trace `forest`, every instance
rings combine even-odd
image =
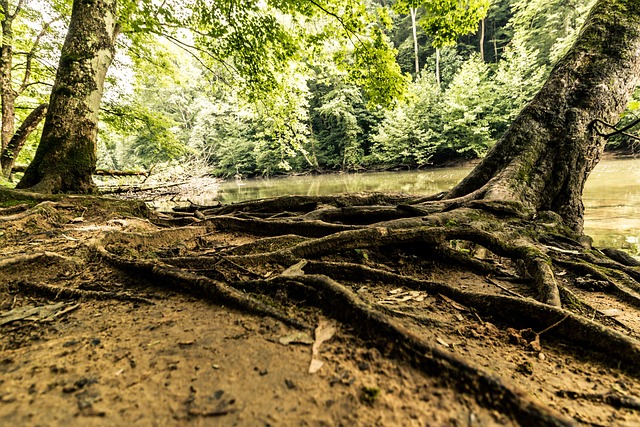
[[[640,3],[636,0],[552,1],[425,0],[262,0],[248,1],[164,0],[1,0],[0,94],[2,103],[0,214],[0,425],[134,425],[575,426],[637,426],[640,419],[640,260],[619,247],[600,247],[586,234],[583,189],[607,148],[634,150],[640,80]],[[285,196],[232,203],[169,203],[168,209],[154,209],[139,192],[105,194],[95,178],[99,173],[159,175],[167,181],[161,192],[186,178],[269,176],[280,174],[412,169],[476,159],[466,177],[437,194],[409,194],[398,191]],[[622,185],[634,186],[635,172],[630,170]]]
[[[470,18],[469,26],[444,42],[435,39],[437,31],[427,25],[425,8],[417,7],[414,18],[405,3],[367,2],[367,11],[380,17],[388,64],[395,76],[385,95],[372,91],[366,78],[353,72],[354,51],[363,40],[348,40],[349,27],[328,14],[319,18],[304,43],[309,43],[285,68],[268,70],[259,81],[249,81],[241,69],[202,53],[202,48],[182,41],[168,25],[143,32],[132,28],[118,39],[116,58],[108,73],[100,118],[98,145],[98,168],[109,170],[152,171],[172,177],[188,171],[223,177],[269,176],[288,173],[422,168],[482,157],[541,86],[552,67],[571,45],[593,1],[504,1],[478,2],[482,9]],[[16,124],[25,124],[29,137],[21,150],[5,150],[5,156],[18,154],[14,164],[24,167],[33,157],[42,129],[30,130],[42,122],[42,106],[47,103],[70,13],[68,4],[35,3],[12,19],[16,51],[13,60],[12,90]],[[609,140],[612,147],[629,149],[635,140],[623,136]],[[635,120],[638,102],[631,102],[621,124]],[[9,160],[3,165],[4,184],[9,185]],[[7,146],[15,125],[3,127]]]

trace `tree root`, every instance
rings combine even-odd
[[[139,297],[126,293],[121,292],[99,291],[76,289],[62,287],[23,281],[15,283],[15,287],[22,292],[54,299],[62,298],[73,299],[111,300],[124,301],[154,305],[156,304],[147,298]]]
[[[618,392],[600,393],[583,393],[567,390],[559,390],[556,394],[560,397],[566,397],[574,399],[580,399],[595,402],[599,402],[607,404],[617,409],[626,408],[636,410],[640,410],[640,399],[632,396],[627,396]]]
[[[475,202],[467,196],[454,200],[417,200],[405,195],[382,196],[377,194],[319,198],[294,196],[198,210],[202,215],[175,219],[170,215],[162,218],[163,225],[175,225],[175,220],[193,225],[144,234],[109,232],[89,244],[93,254],[121,271],[164,286],[198,295],[219,304],[263,316],[269,316],[291,326],[308,330],[316,313],[296,309],[301,305],[316,307],[347,326],[386,355],[410,363],[427,374],[443,378],[459,390],[473,395],[483,406],[499,409],[523,425],[574,425],[571,421],[498,377],[451,352],[449,347],[423,337],[434,336],[432,330],[456,333],[456,323],[495,322],[499,326],[533,330],[538,344],[542,334],[544,347],[561,342],[559,353],[595,354],[594,362],[640,379],[640,342],[635,339],[636,331],[588,305],[571,291],[574,287],[557,283],[554,270],[560,267],[571,272],[566,278],[589,274],[591,279],[605,283],[602,289],[640,309],[640,274],[637,267],[581,246],[579,237],[569,233],[565,237],[552,219],[533,223],[521,208],[492,202]],[[48,259],[63,260],[60,256],[43,253],[0,260],[0,268]],[[56,286],[32,291],[51,296],[99,298],[103,293],[77,295]],[[419,291],[421,300],[384,299],[398,291],[391,286]],[[527,288],[519,293],[492,279],[510,280]],[[626,407],[623,399],[597,402],[635,409],[632,402]],[[565,398],[590,398],[585,394]],[[466,277],[469,270],[481,275]],[[118,293],[103,296],[118,299]],[[455,282],[456,277],[463,281],[464,287]]]
[[[362,227],[348,225],[334,224],[316,220],[309,221],[305,220],[292,221],[290,220],[268,220],[256,218],[249,219],[239,218],[231,216],[219,216],[206,219],[198,224],[207,226],[209,230],[236,231],[258,235],[265,235],[269,236],[289,234],[294,233],[306,237],[320,237],[343,231],[356,229]]]
[[[553,261],[562,266],[575,272],[584,274],[598,280],[602,283],[601,287],[606,287],[608,292],[622,300],[640,309],[640,288],[635,281],[621,272],[613,270],[608,270],[604,268],[599,268],[589,263],[582,261],[572,261],[564,259],[555,258]]]
[[[215,208],[209,209],[207,213],[214,215],[224,215],[237,212],[265,212],[278,213],[283,211],[298,212],[309,212],[314,210],[321,205],[328,205],[337,207],[358,206],[385,205],[394,205],[404,203],[408,203],[416,199],[414,196],[403,194],[381,193],[360,193],[358,194],[348,194],[333,196],[289,196],[237,203]]]
[[[15,214],[26,211],[30,208],[30,204],[20,204],[16,205],[2,208],[0,208],[0,216],[3,216]]]
[[[35,262],[51,261],[56,262],[61,262],[59,261],[77,263],[73,259],[54,252],[45,251],[29,254],[23,254],[5,258],[0,260],[0,269],[23,264],[27,264]]]
[[[58,202],[44,201],[29,209],[18,212],[10,215],[0,216],[0,223],[12,222],[13,221],[18,221],[37,214],[41,214],[47,217],[57,217],[58,214],[56,208],[60,208],[60,204]]]
[[[227,305],[250,313],[269,316],[281,321],[286,324],[302,329],[310,329],[309,325],[288,316],[281,311],[256,300],[221,282],[187,272],[175,267],[166,265],[159,261],[151,261],[131,260],[112,254],[95,241],[90,247],[95,251],[97,255],[112,265],[126,273],[134,272],[149,280],[155,279],[154,283],[166,284],[166,286],[178,286],[187,292],[203,296],[220,305]]]
[[[416,290],[425,291],[432,295],[442,294],[464,306],[471,307],[484,315],[491,316],[516,327],[527,328],[547,328],[551,323],[564,319],[562,323],[548,333],[570,345],[578,345],[588,350],[596,350],[611,357],[610,350],[616,348],[616,354],[609,363],[614,366],[620,361],[626,362],[620,368],[634,375],[640,375],[640,342],[595,322],[567,310],[541,303],[529,298],[476,293],[458,289],[443,283],[426,281],[354,264],[338,263],[322,263],[310,261],[304,269],[311,274],[322,271],[326,274],[338,279],[350,280],[354,277],[401,286]]]
[[[557,412],[540,404],[525,393],[504,383],[503,381],[434,344],[428,343],[387,316],[376,310],[371,309],[351,291],[344,286],[326,276],[320,275],[306,275],[293,277],[280,276],[274,279],[285,283],[297,282],[315,291],[318,295],[318,299],[331,302],[323,305],[323,309],[329,312],[331,316],[352,326],[362,338],[378,343],[381,351],[388,351],[387,341],[396,343],[390,355],[411,361],[415,366],[429,374],[447,378],[461,390],[479,397],[482,404],[509,413],[523,425],[540,426],[572,426],[573,422]],[[385,336],[385,343],[380,345],[380,336]]]

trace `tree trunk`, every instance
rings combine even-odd
[[[69,30],[62,51],[58,71],[52,92],[41,141],[33,161],[16,188],[28,188],[34,191],[55,193],[64,192],[87,193],[95,190],[92,175],[96,165],[96,143],[98,127],[98,114],[104,86],[105,75],[115,53],[115,40],[118,30],[116,15],[116,0],[97,0],[90,2],[74,0]]]
[[[493,41],[494,55],[495,61],[497,64],[498,60],[498,55],[497,40],[495,23],[494,21],[493,26]]]
[[[436,82],[439,89],[441,83],[440,70],[440,49],[436,47],[435,56],[436,61],[435,64],[435,72]]]
[[[417,12],[417,8],[409,7],[411,18],[414,49],[415,64],[415,68],[416,78],[418,75],[420,70],[419,63],[419,53],[418,48],[417,31],[416,18]]]
[[[15,99],[17,95],[12,86],[13,36],[12,23],[13,25],[13,16],[9,14],[7,1],[2,3],[3,10],[6,11],[2,19],[2,44],[0,48],[0,95],[2,107],[1,140],[1,146],[0,153],[4,151],[14,133],[15,125]]]
[[[485,29],[485,20],[484,18],[480,20],[480,37],[479,44],[480,56],[483,63],[485,60],[484,49]]]
[[[17,132],[13,135],[4,151],[2,151],[0,158],[0,164],[3,176],[8,178],[10,175],[16,159],[28,137],[40,123],[46,114],[48,106],[48,104],[42,104],[32,111],[23,122]]]
[[[582,192],[589,174],[599,160],[606,140],[600,135],[600,122],[615,123],[627,104],[630,96],[638,84],[640,75],[640,3],[636,0],[600,0],[591,11],[577,41],[564,58],[558,62],[544,86],[529,105],[525,107],[502,138],[477,167],[457,186],[446,195],[448,199],[463,197],[476,200],[517,202],[520,210],[532,216],[541,211],[553,211],[561,215],[567,225],[577,232],[582,232],[583,218]]]

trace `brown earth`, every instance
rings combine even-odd
[[[563,320],[548,319],[543,326],[475,310],[443,293],[384,283],[353,274],[342,281],[365,306],[375,308],[417,339],[431,344],[436,351],[407,357],[404,343],[383,331],[361,332],[368,316],[349,321],[332,309],[331,295],[319,296],[319,302],[303,293],[308,283],[253,296],[258,305],[238,303],[236,295],[204,290],[206,284],[247,282],[247,293],[256,279],[262,285],[288,268],[267,263],[242,266],[233,256],[257,251],[255,247],[282,243],[200,225],[194,220],[189,225],[168,227],[167,218],[143,219],[144,212],[115,203],[70,198],[0,210],[0,426],[198,426],[202,425],[257,426],[452,426],[543,425],[535,418],[529,419],[494,387],[484,386],[485,378],[494,379],[526,407],[543,407],[553,415],[548,425],[640,426],[640,383],[637,372],[615,359],[616,347],[604,352],[591,352],[553,334]],[[457,265],[419,259],[414,253],[399,251],[387,255],[388,271],[482,293],[528,297],[530,292],[516,281],[472,272]],[[598,289],[594,279],[557,271],[567,286],[580,281],[591,282],[591,288],[571,288],[595,310],[589,315],[635,339],[640,328],[639,309]],[[170,268],[160,271],[119,264],[123,259],[173,262],[195,256],[211,256],[211,261],[188,273],[212,278],[189,290],[190,277],[174,276]],[[345,253],[324,255],[320,261],[372,266],[382,255],[365,250],[350,250]],[[459,359],[479,373],[478,386],[451,373]],[[420,359],[440,353],[454,357],[443,366]],[[312,360],[324,362],[317,372],[309,373]],[[303,273],[289,270],[283,276],[297,278]]]

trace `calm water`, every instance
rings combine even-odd
[[[421,171],[370,173],[356,174],[338,174],[267,179],[246,180],[222,183],[217,198],[225,203],[285,195],[322,195],[366,191],[397,191],[415,194],[432,194],[449,189],[463,178],[470,171],[470,167],[460,167]],[[595,169],[587,182],[584,194],[584,203],[586,208],[585,231],[594,238],[596,245],[603,246],[626,247],[636,254],[640,254],[640,159],[604,160]]]

